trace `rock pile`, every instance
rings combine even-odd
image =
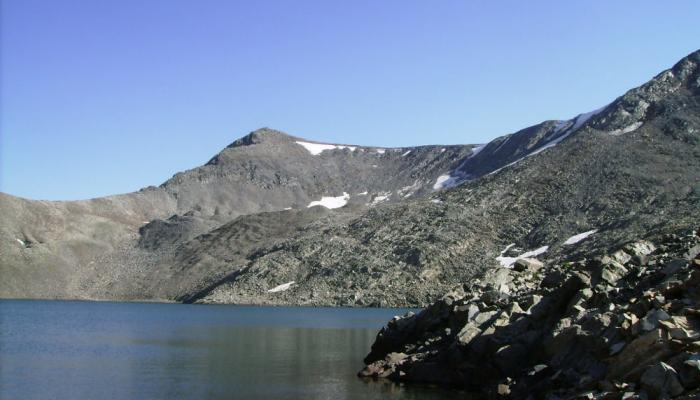
[[[700,238],[695,231],[687,230],[652,239],[633,242],[614,252],[600,257],[547,266],[535,259],[520,259],[511,269],[499,268],[445,296],[419,313],[394,318],[379,333],[360,376],[457,386],[495,398],[528,399],[700,399]]]

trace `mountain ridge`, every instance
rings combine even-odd
[[[552,248],[542,256],[554,259],[576,251],[600,251],[627,236],[684,219],[680,212],[692,212],[699,190],[693,177],[698,171],[698,65],[700,53],[696,51],[645,84],[627,92],[599,110],[562,121],[546,121],[482,145],[423,146],[394,148],[332,144],[310,141],[264,127],[231,143],[204,165],[176,174],[159,186],[148,187],[134,193],[73,202],[31,201],[0,193],[0,211],[6,216],[0,226],[0,274],[9,278],[0,283],[0,297],[115,299],[159,299],[187,301],[324,305],[425,305],[452,286],[497,265],[496,258],[512,241],[524,252],[548,245]],[[559,237],[593,229],[599,231],[579,249],[554,246]],[[317,212],[314,203],[345,207]],[[269,289],[293,281],[288,290],[268,293]],[[667,213],[663,218],[653,214],[654,209]]]

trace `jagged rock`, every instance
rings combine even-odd
[[[700,385],[700,357],[697,353],[689,356],[682,364],[679,369],[679,375],[680,381],[684,388],[689,389],[697,389]]]
[[[662,329],[657,329],[640,336],[633,340],[616,356],[610,359],[610,366],[606,378],[611,380],[622,379],[626,379],[631,376],[633,377],[641,373],[640,368],[655,362],[665,359],[674,353],[670,340],[666,333]]]
[[[517,301],[513,301],[505,307],[507,314],[511,315],[511,316],[519,314],[525,314],[525,311],[522,309]]]
[[[508,299],[509,290],[507,285],[500,285],[499,289],[495,289],[489,290],[483,293],[481,299],[485,304],[489,305],[493,305],[504,301]]]
[[[516,271],[521,272],[529,271],[527,272],[535,272],[541,269],[544,264],[540,261],[536,259],[532,258],[518,258],[513,265],[513,269]]]
[[[536,306],[541,302],[543,297],[541,295],[535,294],[531,294],[523,298],[522,303],[523,307],[525,307],[526,312],[530,312],[531,309]]]
[[[700,332],[693,329],[693,324],[684,316],[673,316],[666,320],[660,320],[659,324],[665,328],[673,339],[676,339],[684,341],[694,341],[700,339]]]
[[[619,264],[619,265],[623,265],[627,263],[631,260],[632,256],[625,251],[621,249],[613,253],[608,257],[604,257],[603,259],[603,263],[606,264],[610,264],[609,260],[611,260]]]
[[[628,270],[619,262],[614,259],[610,258],[605,258],[601,261],[603,265],[601,275],[601,279],[612,285],[614,285],[623,277],[628,273]]]
[[[698,256],[700,256],[700,245],[698,245],[691,247],[684,255],[685,260],[690,260],[697,259]]]
[[[475,338],[482,333],[482,330],[478,328],[478,326],[474,323],[469,323],[463,327],[461,331],[457,335],[457,340],[460,345],[467,345]]]
[[[641,387],[651,395],[653,399],[662,399],[680,395],[684,390],[683,386],[679,383],[677,372],[671,367],[662,361],[647,368],[640,378]]]
[[[647,256],[657,249],[654,244],[648,241],[644,240],[640,240],[626,245],[623,247],[624,251],[633,257],[636,256]]]
[[[506,396],[510,394],[510,389],[509,385],[505,384],[499,384],[497,387],[497,391],[498,395],[502,396]]]
[[[664,321],[670,319],[670,316],[663,310],[655,309],[648,312],[646,316],[639,321],[639,329],[643,332],[647,332],[657,328],[660,321]]]
[[[498,395],[498,386],[507,383],[509,393],[505,397],[515,399],[538,398],[576,399],[662,398],[694,394],[700,382],[698,355],[700,344],[697,335],[700,313],[696,306],[700,298],[700,273],[686,262],[669,272],[667,263],[700,242],[700,236],[664,235],[659,244],[648,240],[625,246],[626,265],[619,263],[625,256],[603,257],[594,262],[579,261],[560,265],[543,265],[539,271],[543,276],[558,277],[533,288],[518,284],[518,279],[502,281],[511,284],[510,295],[495,302],[483,300],[495,293],[492,277],[487,277],[449,309],[451,315],[440,320],[458,335],[438,341],[425,340],[443,324],[412,337],[424,338],[414,343],[409,340],[396,347],[404,349],[409,356],[401,368],[408,371],[418,368],[422,379],[430,378],[427,369],[440,370],[432,382],[447,383]],[[390,379],[405,381],[415,380],[410,373],[402,376],[387,372],[386,361],[381,360],[375,376],[389,375]],[[606,267],[617,276],[609,282],[602,278]],[[634,258],[641,255],[648,257],[648,263],[637,263]],[[431,307],[433,314],[442,300]]]
[[[667,276],[670,276],[675,274],[688,264],[687,260],[683,259],[675,259],[666,263],[665,267],[662,272]]]

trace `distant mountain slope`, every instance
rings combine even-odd
[[[203,166],[177,174],[159,187],[149,187],[134,193],[90,200],[67,202],[31,201],[0,193],[0,211],[3,217],[0,227],[0,276],[0,297],[74,298],[87,296],[91,289],[90,279],[108,280],[110,273],[120,278],[109,285],[122,284],[127,277],[122,270],[144,258],[153,259],[153,253],[140,254],[139,249],[157,250],[165,241],[171,245],[183,242],[240,216],[254,213],[306,208],[315,202],[330,207],[346,205],[373,206],[431,193],[432,184],[442,172],[453,169],[471,153],[472,146],[429,146],[395,149],[314,143],[265,128],[256,131],[234,142]],[[93,269],[104,260],[117,262],[100,272]],[[133,295],[138,298],[151,296],[140,292]],[[108,293],[99,293],[97,297],[102,298]],[[123,293],[114,293],[120,299]]]
[[[203,166],[178,174],[159,187],[150,187],[136,193],[78,202],[45,202],[0,195],[0,276],[0,297],[128,299],[156,298],[189,301],[286,304],[419,305],[429,302],[454,285],[500,263],[496,259],[509,243],[515,243],[503,256],[549,246],[540,257],[553,258],[581,251],[601,251],[655,229],[685,223],[699,206],[700,150],[700,117],[698,64],[700,56],[697,51],[638,89],[634,89],[602,109],[564,121],[548,121],[478,146],[429,146],[394,149],[315,143],[264,128],[234,142]],[[597,232],[577,245],[563,245],[567,237],[590,230]],[[307,207],[318,204],[334,209]]]

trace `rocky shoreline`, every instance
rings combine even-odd
[[[519,259],[511,268],[493,269],[471,282],[446,295],[419,313],[396,317],[382,329],[365,360],[366,366],[358,375],[367,378],[384,378],[401,382],[417,382],[459,387],[490,398],[525,399],[700,399],[700,238],[697,230],[687,229],[643,240],[633,241],[608,255],[549,265],[532,258]]]

